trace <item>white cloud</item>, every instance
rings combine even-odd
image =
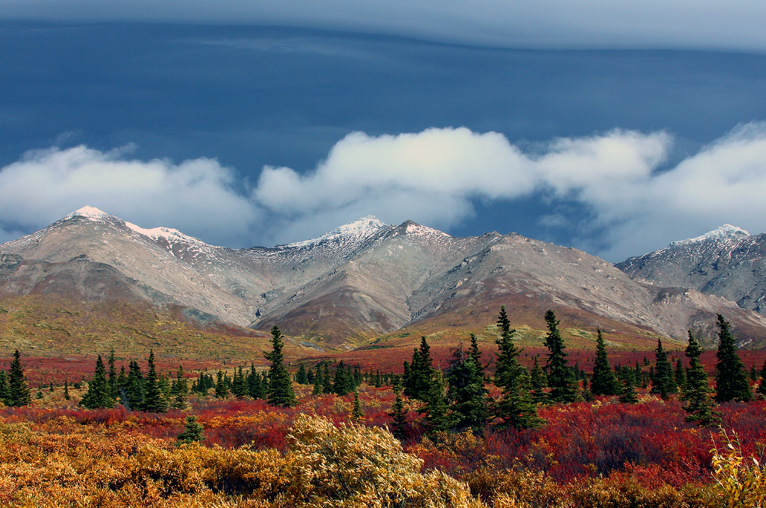
[[[248,231],[258,212],[250,201],[233,190],[234,176],[232,171],[219,165],[215,160],[205,158],[187,161],[177,165],[165,160],[142,161],[125,159],[126,154],[119,150],[106,153],[82,146],[65,149],[54,148],[26,153],[24,159],[0,169],[0,222],[32,229],[41,228],[85,205],[91,205],[130,221],[148,227],[171,225],[189,234],[206,238],[210,242],[233,243]]]
[[[540,0],[533,2],[485,0],[420,0],[416,2],[401,0],[329,0],[322,2],[311,0],[295,0],[288,2],[277,0],[221,0],[214,2],[190,0],[3,0],[0,4],[0,18],[105,21],[122,20],[252,24],[294,26],[377,32],[451,41],[508,46],[655,47],[693,47],[766,50],[766,34],[761,27],[766,16],[766,4],[760,0],[737,0],[730,2],[715,0],[594,0]]]
[[[533,153],[524,153],[499,133],[475,133],[466,128],[429,129],[422,132],[380,136],[352,133],[339,141],[313,171],[301,174],[287,167],[266,167],[248,196],[236,190],[236,175],[213,159],[202,158],[175,164],[165,160],[137,161],[120,151],[105,153],[82,146],[30,152],[22,160],[0,169],[0,236],[5,240],[14,230],[40,228],[88,203],[144,227],[170,226],[209,242],[233,246],[272,245],[316,237],[343,223],[372,214],[391,224],[409,219],[447,231],[473,215],[476,199],[494,203],[510,201],[542,193],[550,203],[552,212],[539,218],[539,227],[579,234],[576,245],[615,262],[663,246],[671,241],[696,236],[728,222],[756,233],[766,229],[766,122],[744,125],[670,168],[660,169],[673,145],[673,137],[664,132],[648,133],[618,130],[583,138],[557,138]],[[591,219],[586,223],[556,211],[556,203],[576,204],[588,210]]]

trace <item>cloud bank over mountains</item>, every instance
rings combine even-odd
[[[539,0],[535,2],[480,0],[469,2],[454,0],[421,0],[414,3],[401,0],[330,0],[323,2],[296,0],[289,2],[274,0],[220,0],[216,2],[189,0],[4,0],[0,5],[0,19],[35,19],[75,21],[141,21],[283,25],[380,33],[480,45],[540,47],[583,47],[592,48],[639,47],[712,48],[766,51],[766,34],[761,27],[766,16],[766,4],[757,0],[736,0],[732,2],[709,0],[649,0],[641,2],[626,0]]]
[[[739,126],[722,138],[668,167],[667,161],[674,146],[673,136],[665,132],[646,133],[618,130],[581,138],[557,138],[526,152],[496,132],[477,133],[465,128],[431,128],[418,133],[373,136],[357,131],[341,139],[315,168],[303,173],[287,167],[264,167],[256,182],[245,181],[235,169],[224,167],[210,157],[175,163],[168,160],[136,160],[127,149],[104,152],[83,146],[30,151],[17,161],[0,169],[0,242],[42,227],[85,205],[92,205],[144,227],[168,226],[212,243],[234,247],[279,244],[316,237],[343,223],[372,214],[391,224],[409,219],[447,231],[473,215],[478,202],[503,203],[511,209],[523,199],[537,199],[547,204],[550,212],[537,218],[540,229],[563,228],[581,232],[574,245],[614,262],[649,251],[675,240],[703,233],[727,222],[756,233],[766,229],[766,122]],[[589,211],[586,219],[568,217],[564,203],[575,203]]]

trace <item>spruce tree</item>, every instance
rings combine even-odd
[[[354,380],[351,371],[347,368],[342,360],[341,360],[336,368],[333,385],[333,392],[340,396],[344,396],[354,391]]]
[[[689,331],[688,335],[689,339],[685,354],[689,359],[689,366],[686,376],[686,382],[684,386],[683,396],[687,403],[684,408],[688,414],[686,420],[704,426],[711,426],[720,423],[719,414],[713,410],[715,403],[711,397],[712,390],[709,386],[708,377],[700,361],[702,351],[699,343]]]
[[[112,390],[108,380],[105,367],[100,354],[97,359],[94,375],[91,381],[88,385],[88,390],[81,400],[80,405],[88,409],[107,408],[112,407],[114,402],[111,396]]]
[[[537,355],[533,360],[533,367],[530,373],[530,383],[532,400],[536,403],[541,403],[545,401],[546,397],[545,389],[547,385],[547,382],[544,370],[542,368],[539,364]]]
[[[685,369],[682,361],[679,357],[676,364],[675,375],[675,379],[677,386],[681,389],[682,393],[686,383],[686,378]]]
[[[716,391],[715,400],[720,403],[734,400],[746,402],[752,400],[752,395],[744,365],[737,352],[735,341],[729,330],[729,323],[718,313],[719,339],[719,345],[717,355],[718,362],[716,366]]]
[[[308,379],[307,373],[305,367],[303,363],[301,363],[298,370],[296,374],[296,382],[302,385],[308,384],[307,383],[307,377]]]
[[[517,429],[536,427],[544,422],[537,415],[537,411],[531,393],[531,380],[525,368],[519,364],[518,359],[520,352],[512,341],[512,335],[516,332],[511,328],[503,305],[497,324],[501,332],[501,337],[496,341],[499,351],[494,383],[503,390],[500,400],[495,405],[494,416],[501,420],[500,427],[513,427]],[[540,391],[539,395],[542,395],[542,387],[537,387]]]
[[[358,422],[362,420],[364,414],[361,408],[358,391],[356,389],[353,393],[353,403],[351,417],[352,421]]]
[[[14,359],[10,366],[8,377],[8,386],[9,396],[7,405],[13,407],[19,407],[31,404],[31,397],[29,389],[27,386],[23,368],[20,361],[20,354],[17,349],[14,354]]]
[[[548,326],[549,332],[545,340],[545,344],[549,351],[546,367],[548,385],[551,390],[548,395],[548,400],[552,403],[570,403],[578,400],[577,382],[572,371],[567,364],[564,342],[558,329],[559,322],[556,318],[553,310],[548,310],[545,315],[545,320]]]
[[[272,351],[265,354],[266,359],[272,362],[268,374],[269,383],[268,394],[268,404],[285,407],[290,407],[296,405],[297,401],[293,391],[291,377],[284,364],[284,355],[283,353],[284,343],[282,334],[276,325],[271,329],[272,339]]]
[[[595,395],[609,396],[610,395],[619,395],[621,391],[619,383],[612,368],[609,363],[605,343],[600,328],[597,328],[597,334],[596,355],[593,372],[590,385],[591,392]]]
[[[489,416],[488,399],[488,393],[484,386],[484,380],[480,368],[475,362],[473,358],[463,350],[462,346],[458,346],[453,352],[449,367],[446,372],[446,380],[448,385],[447,398],[455,418],[454,427],[459,430],[470,428],[481,434]]]
[[[233,380],[232,385],[232,392],[235,397],[241,398],[247,395],[248,391],[246,381],[241,364],[235,371]]]
[[[6,372],[4,370],[0,370],[0,402],[6,405],[9,405],[10,395],[7,376]]]
[[[148,360],[148,370],[144,385],[144,397],[141,409],[146,412],[159,413],[163,413],[167,411],[167,402],[162,391],[156,370],[153,349],[150,349],[150,354]]]
[[[324,384],[322,372],[321,368],[321,364],[318,364],[316,368],[316,374],[314,378],[314,384],[312,392],[312,395],[319,395],[323,394],[324,390],[323,386]]]
[[[128,410],[141,410],[144,399],[144,379],[140,367],[136,361],[131,361],[129,365],[129,372],[127,378],[127,386],[124,391],[122,403]]]
[[[420,348],[413,351],[412,362],[407,370],[404,386],[404,394],[415,399],[425,402],[428,396],[435,374],[430,353],[430,348],[424,335],[421,339]]]
[[[118,379],[116,371],[115,362],[115,356],[114,349],[111,347],[108,359],[109,372],[108,370],[108,381],[110,392],[110,396],[113,400],[117,400],[119,398],[119,394]]]
[[[393,391],[395,395],[395,399],[389,414],[392,418],[392,433],[396,438],[401,440],[404,437],[407,415],[402,397],[402,390],[398,376],[393,381]]]
[[[203,441],[204,437],[203,433],[204,429],[203,425],[197,422],[197,417],[190,415],[186,417],[185,430],[178,435],[177,438],[179,444],[189,444]]]
[[[184,375],[183,367],[179,365],[174,386],[175,388],[173,396],[173,407],[177,409],[184,409],[187,404],[187,399],[189,390],[188,387],[188,383]]]
[[[430,388],[425,405],[421,411],[425,416],[427,431],[430,436],[436,433],[450,430],[456,423],[455,416],[451,413],[445,389],[445,384],[442,372],[437,370],[434,376],[434,380]]]
[[[622,384],[622,392],[620,395],[619,400],[621,403],[634,404],[638,402],[634,387],[635,383],[635,378],[633,369],[629,368],[622,368],[619,372],[619,378]]]
[[[224,399],[228,397],[229,391],[228,385],[226,382],[225,374],[223,371],[219,370],[216,375],[215,392],[215,396],[220,399]]]
[[[64,399],[68,401],[71,398],[69,392],[68,379],[69,378],[65,379],[64,390]]]
[[[670,393],[674,393],[676,389],[672,373],[672,368],[667,356],[667,354],[663,347],[660,339],[658,339],[658,345],[655,350],[656,360],[652,385],[651,393],[660,394],[662,399],[667,399]]]

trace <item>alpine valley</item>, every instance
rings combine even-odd
[[[133,340],[155,347],[184,333],[209,342],[208,347],[219,352],[242,344],[213,338],[221,329],[257,349],[272,326],[276,324],[306,350],[371,347],[399,336],[442,333],[458,335],[493,327],[500,306],[504,304],[516,329],[539,335],[546,310],[553,309],[565,328],[592,336],[597,326],[608,332],[613,343],[655,345],[657,335],[683,342],[689,330],[706,340],[715,337],[715,313],[726,315],[742,347],[762,348],[766,342],[763,265],[764,239],[730,227],[615,265],[584,252],[512,234],[487,233],[481,236],[458,238],[410,221],[391,226],[367,216],[312,240],[269,248],[232,249],[210,245],[170,228],[145,229],[91,207],[83,207],[37,233],[0,245],[0,348],[5,351],[31,344],[42,355],[103,350],[109,340]],[[146,318],[153,323],[147,328],[140,325]]]

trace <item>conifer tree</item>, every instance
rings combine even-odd
[[[605,343],[600,328],[597,328],[597,334],[596,355],[590,387],[591,392],[595,395],[619,395],[621,391],[618,381],[613,370],[609,364]]]
[[[115,357],[114,348],[111,348],[108,360],[109,371],[108,372],[108,382],[110,391],[110,395],[111,399],[116,400],[119,398],[119,394],[118,379],[116,371],[115,362]]]
[[[234,376],[232,383],[232,392],[234,396],[239,398],[243,397],[248,394],[247,386],[245,378],[241,364],[235,371]]]
[[[14,354],[14,359],[10,366],[8,377],[8,388],[9,396],[7,405],[13,407],[19,407],[31,404],[31,397],[29,389],[27,386],[23,368],[20,361],[20,354],[17,349]]]
[[[323,368],[322,373],[322,389],[323,393],[330,394],[328,393],[333,393],[333,378],[330,374],[329,367],[329,362],[324,362],[322,365]]]
[[[729,330],[729,323],[718,313],[719,339],[719,345],[717,355],[718,362],[716,366],[716,391],[715,400],[720,403],[734,400],[746,402],[752,400],[752,395],[744,366],[737,352],[735,341]]]
[[[344,396],[350,393],[354,390],[354,381],[351,373],[342,360],[341,360],[336,368],[333,385],[333,392],[340,396]]]
[[[158,376],[156,370],[153,349],[150,349],[150,354],[148,360],[148,370],[144,385],[144,397],[141,409],[146,412],[159,413],[163,413],[167,411],[167,403],[160,385]]]
[[[445,384],[442,372],[437,369],[424,408],[420,411],[425,414],[426,425],[429,435],[449,430],[457,423],[454,416],[450,411],[449,405],[445,391]]]
[[[290,407],[296,405],[297,401],[293,391],[291,377],[284,364],[284,356],[283,352],[284,344],[282,333],[276,325],[271,329],[272,339],[272,351],[265,354],[266,359],[272,363],[268,373],[269,384],[268,391],[268,400],[269,404],[285,407]]]
[[[69,378],[65,379],[64,390],[64,399],[68,401],[71,398],[69,392],[68,379]]]
[[[568,356],[564,351],[565,347],[558,328],[559,321],[556,318],[553,310],[548,310],[545,315],[545,320],[548,326],[549,332],[545,340],[545,344],[549,351],[548,358],[545,368],[547,372],[547,379],[549,388],[551,389],[548,395],[548,400],[552,403],[569,403],[574,402],[578,399],[577,382],[572,371],[567,365],[566,357]]]
[[[404,382],[404,394],[420,401],[426,401],[435,374],[430,353],[430,348],[424,335],[421,339],[420,348],[413,351],[412,362],[406,370],[406,376]]]
[[[480,370],[473,358],[464,351],[462,346],[458,346],[453,352],[449,367],[446,372],[446,380],[448,385],[447,398],[455,418],[453,426],[458,430],[470,428],[476,432],[481,433],[489,415],[487,391],[484,386],[484,380]]]
[[[363,418],[364,414],[361,408],[358,391],[354,389],[353,396],[353,403],[351,417],[352,421],[359,422]]]
[[[186,417],[185,430],[178,435],[177,438],[179,444],[190,444],[196,442],[201,442],[204,438],[204,426],[197,422],[197,417],[190,415]]]
[[[217,398],[223,399],[227,398],[229,393],[228,384],[226,383],[225,374],[223,371],[219,370],[216,375],[215,392],[216,399]]]
[[[543,423],[542,419],[537,416],[537,411],[531,393],[531,379],[525,368],[519,364],[518,359],[520,352],[513,342],[512,336],[516,331],[511,329],[504,306],[502,306],[497,324],[501,332],[501,336],[496,342],[500,351],[496,362],[495,385],[502,389],[502,394],[500,399],[496,404],[494,416],[501,419],[501,427],[512,427],[519,429],[536,427]],[[541,396],[543,387],[538,387]],[[538,374],[538,383],[541,378]]]
[[[0,370],[0,402],[6,405],[9,405],[10,395],[7,376],[6,372],[4,370]]]
[[[675,379],[677,386],[681,389],[682,393],[686,383],[686,378],[685,369],[682,361],[679,357],[676,364],[675,375]]]
[[[173,396],[173,407],[177,409],[183,409],[186,407],[188,394],[188,383],[184,375],[183,367],[179,365],[174,386],[175,388]]]
[[[303,363],[301,363],[298,370],[296,374],[296,382],[302,385],[308,384],[307,383],[307,378],[308,376],[305,367]]]
[[[658,345],[655,350],[656,360],[652,385],[651,393],[660,394],[662,399],[667,399],[669,394],[675,392],[676,388],[673,379],[671,365],[667,357],[667,354],[663,347],[660,339],[658,339]]]
[[[634,387],[635,383],[634,371],[630,368],[622,368],[619,372],[619,377],[622,384],[622,392],[619,398],[620,403],[634,404],[638,402]]]
[[[402,389],[398,377],[394,379],[393,386],[393,391],[395,395],[394,403],[392,404],[390,416],[392,417],[392,433],[396,438],[401,440],[404,436],[407,417],[402,396]]]
[[[715,403],[711,397],[712,390],[709,386],[708,377],[700,361],[702,351],[699,343],[689,331],[688,335],[689,339],[685,354],[689,359],[689,368],[686,374],[686,381],[683,392],[684,398],[688,403],[683,407],[688,414],[686,420],[704,426],[710,426],[720,423],[719,414],[713,410]]]
[[[530,382],[532,399],[536,404],[544,402],[546,398],[546,395],[544,390],[547,385],[545,373],[541,366],[539,364],[537,355],[533,360],[533,367],[530,373]]]
[[[757,391],[757,395],[760,400],[766,399],[766,362],[765,360],[763,366],[760,372],[760,379],[759,386]]]
[[[316,374],[314,378],[314,384],[312,392],[312,395],[321,395],[324,391],[324,385],[323,376],[321,368],[321,364],[318,364],[316,368]]]
[[[139,410],[143,407],[144,395],[144,379],[140,367],[136,361],[131,361],[129,365],[129,372],[127,378],[127,384],[122,397],[122,404],[129,410]]]
[[[88,386],[88,390],[81,400],[80,405],[88,409],[107,408],[112,407],[113,403],[111,387],[107,378],[106,370],[100,354],[97,359],[94,376]]]

